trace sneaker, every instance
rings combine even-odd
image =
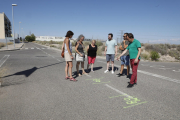
[[[105,71],[104,72],[104,73],[108,73],[110,71],[107,70]]]
[[[135,84],[130,84],[126,87],[128,88],[132,88],[134,85]]]
[[[115,75],[118,77],[123,76],[123,74],[119,74],[121,73]]]
[[[114,74],[114,71],[112,71],[112,74]]]
[[[94,72],[92,69],[91,72]]]

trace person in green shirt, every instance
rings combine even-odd
[[[118,61],[122,55],[123,56],[127,51],[129,51],[130,61],[132,70],[132,74],[131,79],[128,86],[126,87],[130,88],[134,86],[134,84],[137,84],[137,70],[139,62],[141,58],[140,59],[141,49],[141,44],[138,40],[134,39],[134,35],[132,33],[128,33],[127,38],[130,43],[129,44],[127,48],[123,52],[117,59]]]

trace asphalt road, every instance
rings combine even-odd
[[[139,66],[138,77],[138,85],[136,85],[132,88],[126,88],[129,81],[126,76],[116,77],[116,75],[119,71],[120,62],[115,61],[116,70],[114,75],[110,73],[104,74],[106,67],[106,61],[103,59],[97,59],[95,65],[95,72],[88,75],[88,76],[85,75],[75,78],[79,81],[75,82],[63,79],[65,78],[64,70],[65,64],[64,59],[60,57],[60,51],[58,51],[32,43],[26,43],[22,50],[16,51],[0,52],[0,67],[2,86],[0,89],[0,119],[3,120],[156,120],[180,120],[180,63],[174,63],[146,62],[141,61]],[[73,63],[73,72],[75,72],[75,60]],[[87,64],[86,60],[85,64]]]

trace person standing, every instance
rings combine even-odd
[[[104,71],[104,73],[108,73],[109,71],[109,66],[111,60],[112,70],[112,74],[114,74],[114,59],[117,54],[117,44],[116,40],[112,39],[113,38],[113,34],[111,33],[109,33],[108,36],[108,40],[106,42],[105,48],[104,55],[106,55],[107,67],[106,71]]]
[[[119,77],[122,76],[122,75],[124,69],[124,65],[126,65],[127,69],[127,79],[129,77],[129,73],[130,69],[129,62],[130,59],[129,55],[129,51],[128,51],[120,58],[121,60],[121,66],[120,73],[116,75]],[[121,51],[121,53],[128,47],[129,41],[128,42],[127,37],[128,33],[124,33],[123,39],[124,37],[124,39],[119,48]]]
[[[128,33],[128,34],[127,38],[130,43],[129,44],[127,48],[123,52],[117,59],[118,61],[122,55],[123,56],[129,49],[130,61],[132,69],[132,74],[131,79],[128,86],[126,87],[130,88],[134,86],[134,84],[137,84],[137,73],[138,65],[140,61],[141,57],[140,59],[141,49],[141,44],[138,40],[134,39],[134,37],[132,33]]]
[[[83,44],[84,38],[86,38],[82,35],[79,35],[79,36],[75,45],[76,57],[76,61],[77,61],[76,65],[77,75],[80,76],[82,75],[79,73],[79,66],[81,62],[82,74],[87,74],[84,69],[84,65],[85,57],[84,48],[85,48]]]
[[[65,37],[66,37],[63,43],[65,43],[63,45],[64,49],[63,47],[64,51],[64,53],[66,64],[65,70],[66,78],[65,76],[66,81],[68,79],[70,79],[70,81],[78,81],[72,77],[72,69],[73,65],[72,60],[74,59],[72,53],[72,47],[71,43],[69,39],[73,37],[72,36],[75,34],[71,31],[68,31]],[[68,75],[68,70],[69,68],[69,72],[70,78]]]
[[[95,72],[93,70],[93,66],[96,58],[97,48],[98,50],[97,46],[96,44],[95,46],[96,42],[95,40],[92,40],[92,42],[87,48],[88,58],[87,71],[89,69],[90,63],[91,65],[91,72]]]

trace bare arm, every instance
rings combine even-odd
[[[125,49],[121,46],[123,45],[120,45],[119,50],[123,50]]]
[[[136,58],[137,59],[138,59],[141,53],[141,48],[138,48],[138,54]]]
[[[115,47],[115,57],[117,54],[117,44]]]
[[[89,47],[88,45],[86,52],[87,50],[87,54],[89,50]]]
[[[119,58],[124,55],[127,51],[127,49],[125,49],[122,53],[117,59],[117,60],[121,59]]]
[[[129,46],[125,44],[126,43],[124,41],[124,49],[125,49]]]
[[[81,54],[77,49],[79,45],[79,44],[78,42],[75,48],[75,50],[80,56]]]
[[[107,47],[106,45],[105,48],[104,55],[106,55]]]
[[[66,42],[66,46],[70,56],[72,56],[72,54],[69,47],[69,39],[66,39],[65,42]]]
[[[64,42],[63,42],[61,50],[62,49],[63,51],[64,47]]]

